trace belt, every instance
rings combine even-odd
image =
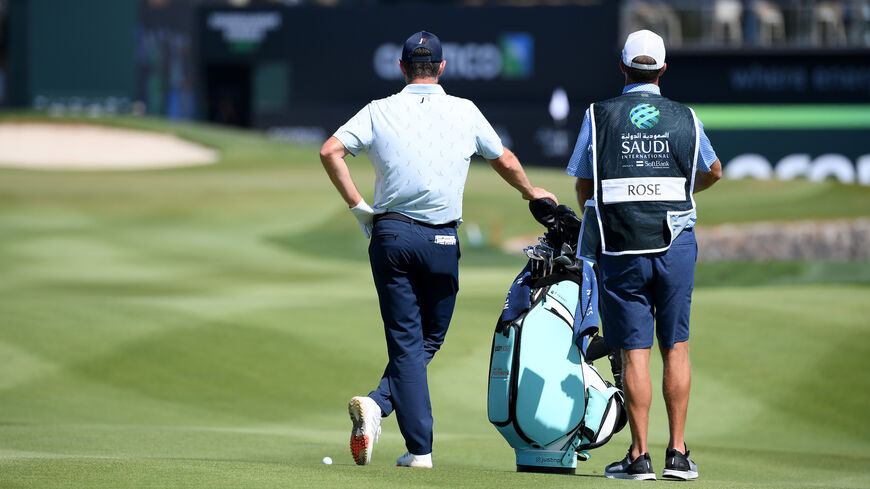
[[[375,223],[382,220],[394,220],[407,223],[412,223],[421,226],[434,229],[455,228],[457,223],[454,221],[442,224],[432,224],[416,220],[397,212],[387,212],[380,214],[376,214],[373,219]]]

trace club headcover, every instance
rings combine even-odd
[[[529,209],[533,216],[537,221],[548,229],[555,227],[557,223],[557,207],[555,202],[548,198],[543,198],[530,201],[529,204]]]

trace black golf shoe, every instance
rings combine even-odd
[[[690,452],[685,446],[685,455],[674,449],[667,449],[666,454],[665,467],[663,473],[663,477],[672,479],[687,480],[695,479],[699,477],[697,465],[689,458]]]
[[[650,457],[648,453],[644,453],[632,461],[631,458],[631,447],[623,460],[612,463],[605,468],[605,474],[606,478],[637,480],[656,480],[656,476],[652,466]]]

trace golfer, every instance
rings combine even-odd
[[[379,384],[368,396],[353,397],[348,405],[352,422],[351,453],[359,466],[370,463],[373,445],[380,433],[381,418],[394,412],[408,451],[396,461],[398,466],[432,467],[433,420],[427,382],[427,365],[444,341],[453,310],[458,287],[458,262],[460,253],[456,230],[462,215],[462,198],[471,156],[476,153],[484,157],[501,177],[528,199],[555,198],[549,191],[531,186],[515,154],[504,147],[495,131],[471,101],[447,95],[437,81],[446,67],[439,38],[425,30],[411,35],[405,42],[399,64],[407,84],[400,93],[369,103],[324,143],[320,155],[323,167],[370,240],[369,255],[385,331],[389,360]],[[368,205],[353,182],[344,158],[366,150],[376,173],[373,207]]]
[[[586,206],[580,247],[596,258],[599,266],[604,339],[609,346],[621,349],[624,365],[624,382],[632,443],[625,458],[604,468],[607,478],[656,479],[647,447],[647,438],[651,390],[649,359],[655,333],[663,360],[663,390],[670,431],[663,476],[685,480],[699,477],[696,464],[691,460],[683,437],[690,389],[689,322],[697,248],[693,228],[696,216],[692,194],[708,188],[721,177],[721,166],[693,110],[660,95],[659,79],[666,69],[664,40],[649,30],[632,32],[625,42],[620,66],[626,78],[622,96],[592,104],[587,111],[566,173],[577,177],[576,188],[579,203]]]

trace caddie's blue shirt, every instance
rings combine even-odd
[[[574,149],[565,173],[579,178],[594,179],[592,164],[592,132],[589,109],[587,108]],[[697,170],[704,172],[710,172],[712,164],[716,161],[717,157],[708,138],[704,132],[702,123],[698,119],[699,137],[699,155],[697,163]],[[660,94],[660,87],[654,84],[632,84],[624,87],[622,93],[641,92]],[[693,227],[696,220],[695,212],[684,227],[688,228]]]
[[[497,134],[475,105],[469,100],[447,95],[439,84],[409,84],[400,92],[389,97],[373,101],[361,110],[334,134],[353,155],[365,150],[375,169],[375,190],[373,207],[376,213],[391,211],[398,212],[414,219],[432,224],[440,224],[459,220],[462,215],[462,198],[471,156],[476,153],[487,159],[495,159],[502,155],[504,148]]]

